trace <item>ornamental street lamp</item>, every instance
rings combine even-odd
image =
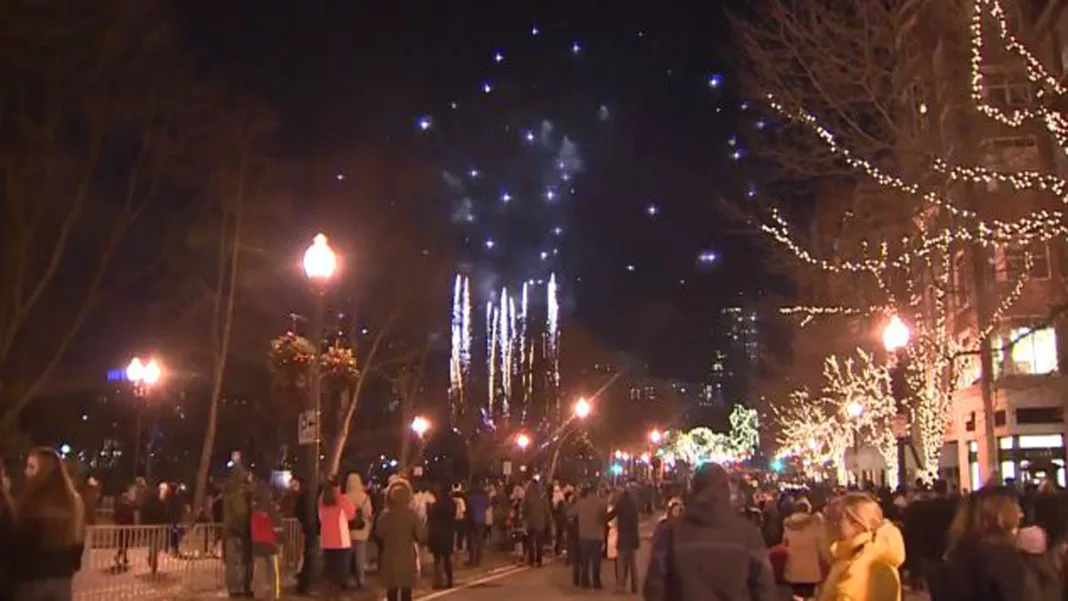
[[[558,440],[551,459],[548,476],[550,479],[554,477],[560,453],[565,443],[578,429],[574,426],[575,420],[583,421],[589,417],[592,412],[592,404],[584,397],[580,397],[572,407],[572,416],[563,424],[562,428],[565,432]]]
[[[145,361],[138,357],[134,357],[127,366],[125,373],[127,381],[133,384],[133,388],[136,399],[136,424],[134,454],[134,477],[138,475],[141,462],[141,436],[143,428],[143,412],[147,405],[150,392],[162,378],[163,369],[160,362],[153,357]],[[150,451],[145,458],[145,478],[151,480],[152,455]]]
[[[421,439],[423,438],[430,428],[430,423],[425,417],[419,416],[414,418],[410,426],[412,431]]]
[[[412,421],[409,426],[418,439],[416,453],[413,465],[413,472],[417,472],[416,468],[422,471],[422,463],[427,443],[427,439],[426,435],[431,428],[431,422],[426,418],[422,416],[416,416]]]
[[[589,402],[583,397],[578,399],[573,408],[573,416],[581,420],[585,419],[590,415],[592,408]]]
[[[885,349],[895,358],[890,368],[891,391],[897,407],[897,412],[892,423],[893,433],[897,441],[898,469],[898,486],[903,489],[907,486],[906,463],[906,449],[909,443],[909,411],[908,402],[909,396],[906,372],[907,366],[907,349],[911,335],[910,329],[899,316],[893,315],[883,331],[883,341]]]
[[[337,256],[328,243],[326,236],[320,233],[314,239],[303,255],[303,269],[310,283],[314,299],[312,317],[310,327],[315,355],[312,363],[310,387],[304,421],[312,431],[312,439],[305,442],[307,449],[307,477],[309,500],[306,504],[307,510],[305,524],[314,525],[317,521],[317,504],[314,500],[319,493],[321,474],[321,386],[322,382],[321,359],[323,335],[324,293],[337,268]],[[312,583],[319,545],[317,528],[305,527],[304,568],[299,576],[298,590],[307,591]]]
[[[516,436],[515,442],[517,447],[522,451],[524,451],[531,445],[531,440],[530,436],[525,433],[521,433]]]
[[[662,442],[663,436],[662,432],[659,429],[655,428],[649,432],[649,440],[653,446],[657,446]]]

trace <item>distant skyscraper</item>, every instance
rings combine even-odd
[[[761,358],[761,340],[758,315],[755,310],[735,306],[726,308],[721,311],[719,325],[713,334],[717,345],[710,355],[708,379],[698,404],[706,406],[722,406],[732,404],[746,404],[749,399],[750,386],[757,373]]]

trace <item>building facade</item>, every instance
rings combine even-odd
[[[957,250],[950,273],[931,273],[950,294],[951,322],[962,355],[952,366],[961,373],[960,386],[953,394],[939,473],[962,488],[974,490],[989,482],[1036,482],[1047,478],[1065,486],[1065,450],[1068,354],[1064,353],[1065,324],[1060,308],[1067,298],[1063,241],[997,246],[968,245]],[[970,68],[973,59],[969,23],[974,6],[969,2],[925,3],[931,14],[912,22],[916,39],[930,45],[915,73],[918,84],[918,123],[932,146],[948,164],[981,166],[1002,173],[1029,171],[1065,174],[1064,152],[1038,122],[1010,128],[975,109]],[[1005,113],[1034,108],[1041,101],[1040,89],[1029,80],[1024,59],[1008,51],[994,33],[999,24],[989,15],[983,18],[984,40],[981,64],[983,101]],[[1064,73],[1063,57],[1068,56],[1068,17],[1062,0],[1004,2],[1008,26],[1046,66],[1059,73]],[[1018,220],[1038,210],[1059,208],[1062,201],[1047,193],[1018,189],[999,181],[955,182],[948,191],[955,203],[987,219]],[[989,332],[989,350],[980,338]]]

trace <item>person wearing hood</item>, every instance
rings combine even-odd
[[[387,590],[387,601],[411,601],[418,574],[418,546],[426,541],[426,533],[424,523],[412,508],[413,490],[407,480],[399,479],[390,484],[385,495],[387,506],[380,516],[375,526],[375,535],[383,541],[383,554],[379,561],[381,583]]]
[[[348,523],[350,534],[352,563],[351,572],[356,590],[362,589],[366,582],[367,544],[370,537],[373,518],[373,512],[371,500],[365,489],[360,473],[352,472],[347,476],[344,495],[355,510],[353,518]]]
[[[839,539],[831,546],[832,566],[827,578],[819,590],[818,601],[901,601],[902,593],[899,570],[905,559],[905,547],[900,529],[885,519],[880,504],[865,493],[850,493],[841,498],[839,522],[836,529]]]
[[[792,587],[794,595],[804,598],[812,598],[817,585],[822,581],[826,570],[831,564],[829,544],[827,537],[827,529],[820,515],[812,513],[811,503],[803,497],[794,506],[795,511],[783,521],[783,543],[787,550],[786,562],[783,572],[783,580]]]
[[[693,476],[690,496],[681,517],[663,522],[654,536],[643,596],[646,601],[703,601],[709,599],[724,601],[774,601],[778,598],[768,554],[759,530],[739,515],[732,506],[729,475],[721,465],[708,463],[700,467]]]

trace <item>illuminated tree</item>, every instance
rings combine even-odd
[[[1056,109],[1068,89],[1013,35],[1001,0],[973,0],[970,21],[958,21],[968,46],[957,48],[952,30],[953,19],[964,13],[958,3],[891,3],[863,0],[848,5],[828,0],[769,2],[750,19],[738,19],[737,28],[748,64],[750,91],[783,119],[781,130],[764,151],[789,176],[859,179],[835,218],[824,218],[821,238],[806,241],[775,206],[769,206],[760,227],[795,260],[852,295],[833,295],[848,302],[837,306],[815,305],[790,309],[805,322],[826,315],[877,318],[893,311],[905,317],[915,333],[908,351],[907,379],[922,449],[921,468],[928,476],[935,473],[953,393],[979,369],[987,428],[993,428],[993,370],[991,338],[1022,294],[1036,246],[1061,240],[1068,231],[1062,212],[1045,209],[1043,201],[996,203],[998,215],[981,213],[976,195],[1048,193],[1068,203],[1068,183],[1053,174],[1023,168],[1010,157],[978,155],[973,119],[994,121],[999,128],[1044,128],[1061,151],[1068,151],[1068,119]],[[986,85],[990,66],[1005,66],[1007,56],[1016,62],[1019,79],[1037,91],[1037,100],[1026,108],[1000,106]],[[974,353],[958,335],[961,296],[974,298],[974,340],[978,340],[978,365],[962,364],[961,356]],[[923,65],[933,65],[925,23],[940,22],[944,59],[936,87],[921,75]],[[990,452],[986,473],[997,473],[996,452]],[[952,148],[952,154],[931,154],[938,148]],[[1009,266],[1010,251],[1023,258]]]
[[[691,465],[699,465],[706,462],[727,463],[741,462],[751,457],[755,450],[759,439],[759,418],[756,410],[735,404],[730,415],[731,429],[729,433],[719,433],[705,427],[697,427],[685,432],[676,432],[669,436],[664,449]]]

